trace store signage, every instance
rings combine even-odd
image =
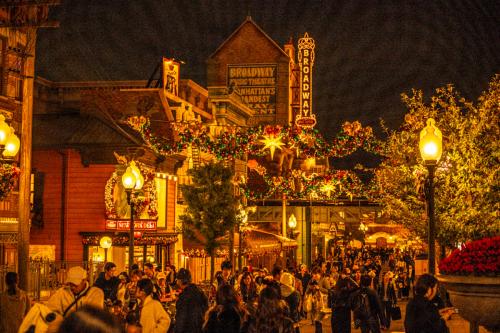
[[[295,124],[300,127],[311,128],[316,125],[316,118],[312,111],[312,69],[314,64],[315,50],[315,44],[314,39],[308,36],[308,33],[305,33],[304,37],[299,39],[298,44],[298,58],[301,71],[300,102],[300,113],[296,115]]]
[[[230,90],[236,91],[249,106],[258,114],[275,114],[276,110],[277,73],[277,64],[256,64],[254,65],[228,65],[228,86]]]
[[[178,97],[178,89],[180,77],[180,63],[172,59],[167,58],[163,58],[163,87],[167,92],[172,94]]]
[[[107,219],[106,222],[106,229],[109,230],[126,231],[130,230],[130,220],[120,219]],[[139,220],[134,222],[134,230],[157,230],[157,220]]]

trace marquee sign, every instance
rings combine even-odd
[[[228,65],[228,87],[235,89],[245,102],[258,114],[276,114],[276,108],[277,74],[277,64],[256,64],[254,65]]]
[[[295,124],[300,127],[311,128],[316,125],[316,117],[312,112],[312,68],[314,64],[315,50],[315,42],[313,38],[309,37],[308,33],[306,32],[303,38],[298,39],[298,58],[301,71],[300,88],[300,113],[296,115]]]

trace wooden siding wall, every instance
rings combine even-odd
[[[83,248],[82,239],[78,232],[85,231],[105,231],[104,213],[105,211],[104,194],[105,183],[115,169],[115,165],[93,165],[86,167],[82,166],[80,154],[74,150],[66,150],[68,161],[66,192],[65,241],[65,260],[72,261],[81,261],[83,257]],[[47,244],[56,245],[56,259],[60,259],[60,242],[61,200],[61,183],[62,155],[53,151],[36,151],[33,155],[33,167],[40,171],[45,173],[45,181],[43,198],[44,206],[44,227],[40,229],[31,229],[31,244]]]

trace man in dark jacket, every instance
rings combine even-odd
[[[334,289],[330,294],[332,312],[331,321],[332,333],[351,333],[351,310],[349,300],[351,295],[358,287],[356,283],[350,277],[351,272],[349,268],[344,268],[338,281]]]
[[[94,286],[99,288],[103,290],[104,294],[104,298],[105,302],[111,304],[117,300],[117,293],[120,282],[119,278],[115,276],[116,270],[116,265],[112,262],[107,262],[104,267],[104,272],[101,272],[99,276],[96,280]]]
[[[433,276],[429,274],[423,274],[417,281],[415,291],[416,294],[414,298],[410,300],[406,308],[406,312],[404,325],[406,333],[448,333],[449,330],[444,319],[449,318],[453,310],[449,308],[438,310],[437,306],[432,301],[438,292],[438,280]]]
[[[361,278],[361,288],[353,293],[350,300],[351,308],[353,310],[355,325],[356,327],[360,327],[362,333],[380,333],[380,322],[384,327],[386,322],[380,299],[374,289],[370,288],[371,281],[371,277],[367,275],[363,275]]]
[[[174,331],[176,333],[199,333],[202,331],[202,327],[204,320],[204,315],[208,308],[208,297],[196,285],[191,283],[191,274],[189,270],[181,268],[177,274],[177,283],[182,290],[176,303],[176,319]]]

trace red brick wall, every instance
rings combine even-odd
[[[285,124],[288,122],[288,111],[289,103],[288,99],[289,87],[289,57],[280,48],[277,44],[272,43],[252,22],[247,21],[236,34],[226,41],[222,48],[209,59],[207,63],[207,83],[208,87],[215,86],[227,86],[227,68],[228,64],[277,64],[277,82],[276,105],[276,114],[271,117],[276,123]],[[256,116],[265,118],[267,116]]]
[[[79,153],[73,150],[67,150],[68,157],[66,193],[65,240],[65,260],[72,261],[81,261],[83,257],[83,246],[80,231],[105,231],[104,215],[105,210],[104,197],[104,190],[106,182],[115,169],[115,165],[92,165],[86,168],[82,165]],[[34,151],[33,156],[33,167],[40,171],[45,173],[45,179],[43,199],[44,203],[44,226],[42,230],[31,228],[31,244],[56,244],[56,259],[60,259],[61,179],[62,156],[55,151]]]

